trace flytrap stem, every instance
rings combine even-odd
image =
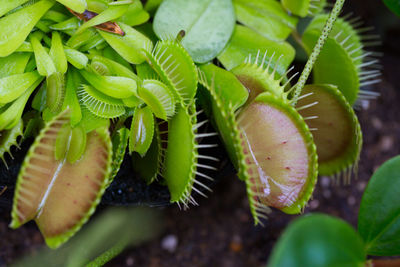
[[[307,62],[296,86],[294,96],[291,102],[294,107],[297,103],[298,99],[304,86],[320,53],[331,31],[333,26],[341,11],[344,4],[345,0],[337,0],[330,14],[322,32]]]

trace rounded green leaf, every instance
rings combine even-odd
[[[268,267],[329,267],[362,267],[366,266],[366,256],[361,238],[359,236],[349,224],[339,219],[325,215],[307,215],[292,222],[282,235],[275,247],[269,260]]]
[[[233,1],[238,21],[252,29],[267,38],[272,40],[281,41],[285,40],[296,27],[298,20],[298,18],[289,15],[280,4],[278,1],[272,0],[235,0]]]
[[[386,6],[394,13],[398,16],[400,16],[400,1],[398,0],[383,0]]]
[[[235,23],[235,16],[233,6],[231,0],[205,0],[201,1],[195,0],[164,0],[156,13],[153,26],[156,34],[160,39],[174,39],[182,29],[186,32],[185,36],[182,40],[182,44],[187,50],[195,62],[200,63],[208,62],[217,56],[225,46],[232,34]]]
[[[400,255],[400,204],[399,200],[400,190],[400,155],[383,164],[373,175],[364,193],[361,203],[358,220],[358,229],[366,244],[366,250],[369,255],[386,256]]]

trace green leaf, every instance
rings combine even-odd
[[[131,4],[130,4],[126,11],[126,13],[117,20],[120,22],[122,22],[130,26],[134,26],[142,24],[149,20],[150,16],[143,8],[143,4],[139,1],[135,1]]]
[[[1,5],[0,6],[0,17],[4,15],[10,11],[24,4],[30,0],[14,0],[12,1],[2,1]]]
[[[39,37],[38,39],[34,33],[30,37],[31,44],[34,51],[37,67],[37,69],[40,75],[45,76],[49,76],[56,72],[56,68],[54,63],[52,59],[40,42]]]
[[[235,23],[235,15],[231,0],[209,0],[205,1],[191,0],[164,0],[156,13],[153,26],[156,34],[160,39],[174,39],[182,29],[187,33],[182,40],[182,44],[192,57],[195,62],[200,63],[204,63],[209,61],[216,57],[223,49],[231,36]]]
[[[289,43],[272,41],[262,36],[248,27],[237,25],[230,41],[222,53],[218,56],[218,60],[220,60],[226,69],[230,70],[244,62],[251,54],[251,63],[255,60],[258,55],[262,57],[266,54],[265,63],[265,67],[270,60],[272,68],[278,63],[277,71],[280,75],[284,74],[288,67],[292,62],[295,56],[295,50]],[[279,62],[278,59],[283,54]]]
[[[35,71],[33,72],[29,72],[21,74],[17,74],[6,77],[0,79],[0,104],[8,103],[13,101],[19,97],[38,80],[42,77]]]
[[[244,105],[248,98],[249,94],[248,90],[242,84],[236,77],[234,74],[216,66],[210,63],[199,66],[200,73],[201,83],[210,85],[212,84],[214,85],[215,93],[224,100],[224,105],[232,105],[233,110],[237,110],[239,108]],[[229,89],[223,89],[228,87]]]
[[[363,195],[359,212],[358,225],[358,229],[366,244],[366,250],[369,255],[386,256],[400,255],[400,204],[399,200],[400,190],[400,155],[383,164],[373,175]]]
[[[298,20],[297,18],[289,15],[283,8],[278,1],[274,0],[234,0],[235,11],[237,16],[237,20],[265,37],[274,40],[281,41],[285,40],[296,27]]]
[[[125,13],[126,13],[127,7],[126,5],[118,5],[116,6],[111,6],[104,11],[97,15],[91,19],[85,22],[79,27],[75,33],[75,34],[79,34],[81,33],[88,28],[110,21],[112,21],[120,17]]]
[[[59,73],[65,74],[68,68],[68,64],[64,49],[61,38],[60,34],[58,32],[54,31],[53,33],[52,31],[52,39],[51,46],[49,54],[53,61],[56,69]]]
[[[6,57],[0,57],[0,79],[11,75],[24,73],[24,71],[27,65],[29,60],[31,57],[31,53],[22,53],[18,52],[10,55]]]
[[[101,76],[97,74],[89,72],[85,70],[81,70],[80,72],[82,75],[91,85],[104,94],[112,97],[121,99],[124,98],[128,98],[134,95],[137,95],[137,83],[132,79],[124,77],[118,76]]]
[[[49,9],[54,5],[54,1],[50,0],[42,0],[32,5],[19,10],[16,12],[1,18],[0,21],[0,57],[8,56],[12,53],[18,48],[19,48],[31,31],[36,24],[47,11]]]
[[[398,16],[400,16],[400,1],[398,0],[383,0],[386,6],[394,13]]]
[[[64,51],[68,62],[78,69],[82,69],[85,68],[88,62],[88,59],[86,55],[82,53],[77,50],[71,48],[65,47],[64,46]]]
[[[86,0],[56,0],[60,3],[78,13],[84,13],[85,9],[86,11],[87,5]]]
[[[267,267],[305,267],[364,267],[366,263],[366,256],[361,238],[359,236],[349,224],[339,219],[325,215],[310,215],[299,218],[289,225],[279,240],[273,251]]]
[[[142,63],[145,59],[141,52],[141,49],[145,49],[147,47],[152,47],[152,42],[144,35],[128,25],[120,22],[118,24],[125,33],[126,35],[122,36],[100,30],[97,30],[100,34],[115,51],[119,54],[127,61],[132,64],[138,64]]]

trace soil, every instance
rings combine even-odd
[[[244,184],[229,170],[213,186],[214,192],[206,199],[198,198],[200,206],[194,207],[187,211],[181,211],[176,205],[162,208],[165,214],[165,230],[159,238],[138,247],[129,249],[108,264],[110,266],[265,266],[273,246],[289,222],[298,217],[284,214],[274,209],[265,223],[265,227],[254,226],[249,210]],[[372,101],[367,109],[357,112],[362,126],[364,137],[364,146],[359,165],[358,179],[353,179],[351,185],[338,185],[329,177],[320,177],[312,199],[304,213],[319,212],[337,216],[356,226],[359,205],[362,194],[374,170],[388,159],[400,153],[400,19],[389,13],[380,1],[353,0],[345,7],[349,10],[357,10],[356,13],[367,20],[366,25],[377,25],[377,30],[383,37],[383,46],[378,49],[385,52],[382,58],[383,72],[382,82],[373,88],[382,94],[376,101]],[[43,245],[43,240],[34,223],[29,223],[15,231],[8,228],[10,209],[9,202],[5,201],[3,194],[0,198],[0,266],[6,266],[22,256],[33,253]],[[148,201],[165,197],[165,195],[153,197],[151,190],[141,189]]]

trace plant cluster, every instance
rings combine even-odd
[[[354,109],[377,94],[361,88],[376,83],[378,75],[376,54],[365,49],[375,42],[358,19],[338,18],[345,0],[338,0],[330,14],[325,14],[326,1],[322,0],[216,0],[212,1],[180,0],[148,1],[144,7],[139,0],[35,0],[6,1],[0,8],[0,157],[5,160],[4,156],[20,139],[35,138],[20,170],[15,189],[11,227],[15,228],[34,219],[48,244],[53,249],[68,240],[92,215],[104,192],[118,172],[127,150],[132,156],[134,168],[147,183],[159,182],[167,185],[173,202],[184,208],[197,204],[193,193],[205,196],[205,191],[211,191],[204,181],[212,179],[206,170],[215,170],[216,158],[207,151],[216,145],[206,141],[214,135],[220,136],[231,159],[247,189],[250,209],[256,224],[261,223],[272,207],[290,214],[301,213],[313,193],[318,173],[347,181],[356,170],[362,145],[361,129]],[[297,82],[290,66],[297,52],[287,40],[292,33],[310,57]],[[300,19],[306,17],[313,17],[301,37],[296,29]],[[218,132],[207,132],[206,121],[199,121],[198,116],[204,111]],[[313,83],[305,85],[313,67]]]

